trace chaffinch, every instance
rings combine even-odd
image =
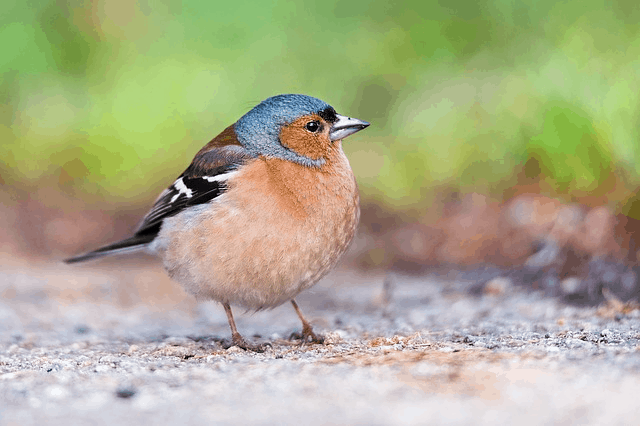
[[[158,198],[132,237],[67,260],[73,263],[108,255],[144,249],[159,256],[170,276],[198,298],[216,300],[222,304],[227,314],[234,344],[245,349],[261,349],[247,343],[237,331],[230,305],[238,305],[250,310],[274,308],[290,300],[302,323],[303,340],[321,343],[323,338],[315,334],[294,300],[299,293],[313,285],[332,269],[346,250],[354,235],[359,218],[359,197],[356,181],[341,145],[342,139],[369,126],[367,122],[337,114],[333,107],[318,99],[304,95],[287,94],[267,98],[213,139],[198,152],[190,166]]]

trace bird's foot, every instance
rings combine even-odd
[[[267,348],[272,347],[271,343],[266,343],[254,345],[246,342],[242,336],[238,333],[232,335],[232,339],[231,343],[223,343],[223,348],[228,349],[231,347],[236,346],[244,350],[259,353],[265,352]]]
[[[311,326],[304,324],[303,328],[301,333],[297,332],[292,333],[290,337],[291,340],[301,340],[301,343],[309,343],[324,344],[325,340],[324,336],[320,335],[314,333]]]

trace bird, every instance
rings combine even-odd
[[[324,338],[314,332],[294,299],[298,294],[314,285],[336,265],[347,249],[355,234],[360,215],[358,186],[349,162],[342,148],[342,139],[370,126],[369,122],[338,114],[334,108],[320,99],[300,94],[282,94],[265,99],[201,148],[187,169],[166,189],[161,193],[132,236],[81,255],[67,259],[65,263],[76,263],[110,255],[143,250],[159,257],[169,276],[199,300],[213,300],[221,303],[227,316],[233,345],[246,350],[263,351],[265,345],[254,345],[246,341],[237,329],[230,305],[256,311],[275,308],[287,302],[291,303],[302,324],[301,340],[308,343],[323,343]]]

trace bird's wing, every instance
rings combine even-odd
[[[163,220],[177,214],[181,211],[195,205],[206,203],[223,193],[226,189],[226,181],[244,164],[254,157],[242,146],[234,144],[219,146],[209,144],[197,154],[192,164],[178,178],[172,185],[162,192],[147,215],[144,217],[135,234],[131,237],[103,247],[91,252],[65,260],[66,263],[76,263],[111,254],[127,252],[140,249],[146,246],[155,239],[160,230]]]
[[[240,167],[253,157],[246,149],[238,145],[229,145],[222,147],[217,147],[198,154],[189,168],[177,178],[175,182],[161,193],[151,209],[143,219],[137,230],[136,235],[152,233],[156,235],[163,220],[176,214],[189,207],[208,202],[220,195],[226,190],[226,181],[235,174]]]

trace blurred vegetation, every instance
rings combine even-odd
[[[0,93],[0,182],[4,187],[25,188],[46,184],[74,196],[95,202],[147,203],[186,167],[198,148],[264,98],[280,93],[304,93],[326,100],[340,112],[373,122],[370,128],[344,142],[364,195],[402,210],[428,207],[437,189],[443,186],[461,192],[484,192],[500,199],[503,189],[518,184],[520,176],[540,178],[542,190],[570,199],[599,192],[613,193],[617,184],[628,188],[611,201],[620,204],[639,184],[640,6],[634,1],[597,1],[448,0],[439,2],[403,1],[246,2],[85,0],[29,1],[5,0],[0,21],[1,68]],[[611,183],[611,174],[618,176],[621,183]]]

